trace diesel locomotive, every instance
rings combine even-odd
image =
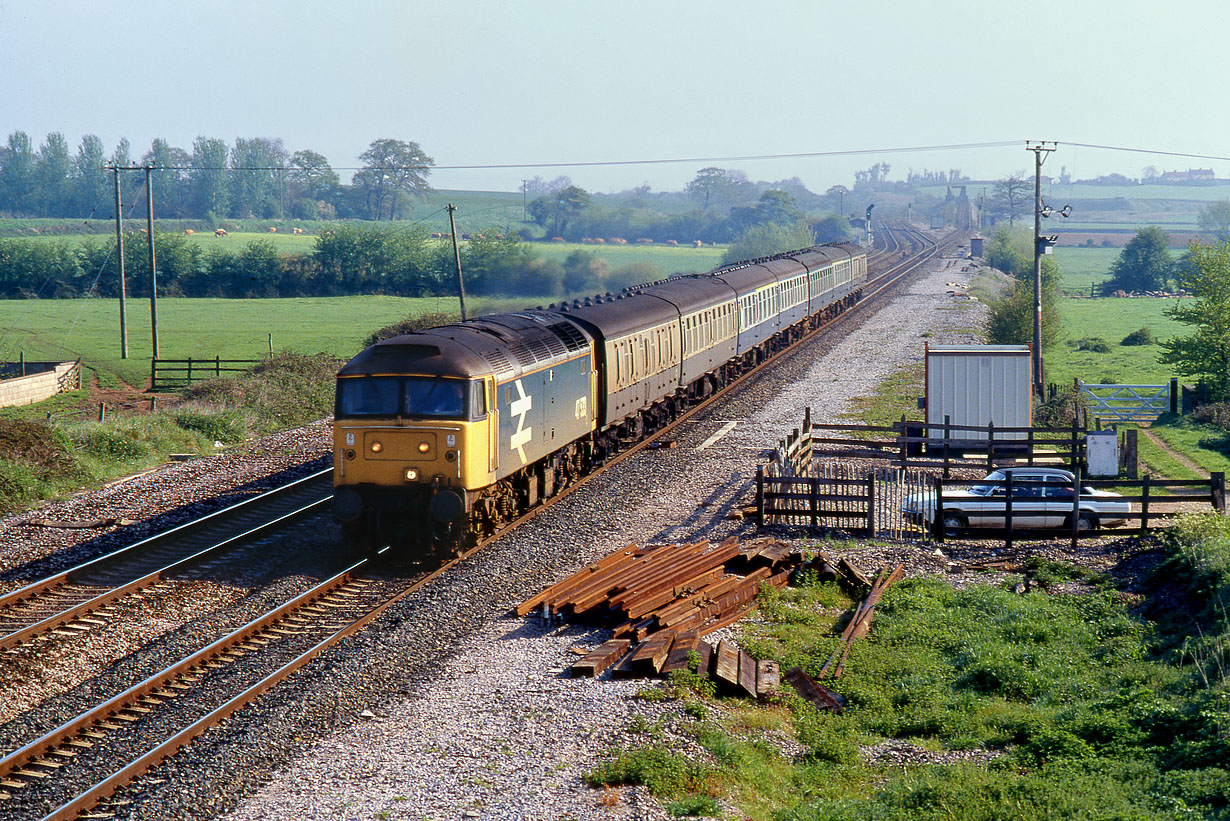
[[[867,276],[866,252],[856,245],[841,243],[813,247],[695,275],[683,275],[618,293],[516,313],[495,314],[380,341],[355,356],[338,372],[334,428],[334,517],[354,537],[375,548],[389,543],[412,553],[442,552],[469,543],[515,518],[601,464],[624,447],[659,429],[685,410],[858,301]]]

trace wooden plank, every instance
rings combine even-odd
[[[637,647],[636,651],[632,654],[628,662],[629,666],[646,676],[657,675],[667,660],[674,637],[670,634],[658,634],[649,637]]]
[[[713,672],[713,676],[718,682],[723,683],[732,688],[738,687],[739,661],[739,652],[733,643],[728,640],[723,640],[718,644]]]
[[[757,661],[744,651],[740,651],[738,657],[738,689],[751,698],[756,698],[758,693],[757,686]]]
[[[763,699],[776,695],[780,690],[781,676],[779,663],[771,660],[759,660],[756,665],[756,696]]]
[[[715,652],[711,644],[703,640],[697,642],[696,649],[699,659],[697,670],[697,674],[706,678],[711,676],[714,665]]]
[[[872,580],[864,573],[843,557],[838,561],[838,569],[849,578],[855,580],[865,587],[870,588],[872,584]]]
[[[574,663],[570,668],[574,676],[596,677],[600,675],[626,653],[631,645],[631,641],[627,639],[611,639]]]
[[[846,707],[846,701],[844,697],[815,681],[799,667],[794,667],[786,672],[785,679],[800,695],[821,710],[827,710],[840,713]]]
[[[774,542],[764,547],[757,555],[758,557],[766,560],[771,566],[783,561],[796,551],[795,549],[779,542]]]
[[[699,634],[694,631],[687,631],[675,635],[667,659],[660,672],[665,675],[678,670],[687,670],[690,654],[697,651],[700,640]]]

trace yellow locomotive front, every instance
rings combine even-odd
[[[437,544],[456,543],[468,511],[467,492],[491,484],[494,415],[491,411],[494,381],[480,359],[446,340],[409,336],[376,344],[351,360],[338,374],[334,429],[334,518],[373,548],[389,543],[425,550]]]

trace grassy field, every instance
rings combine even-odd
[[[359,350],[361,340],[371,331],[417,312],[457,310],[453,298],[418,299],[382,296],[358,296],[354,297],[251,300],[198,299],[160,299],[159,304],[160,354],[163,358],[214,357],[237,359],[259,358],[268,353],[268,334],[273,334],[273,349],[349,357]],[[118,304],[112,300],[0,300],[0,358],[15,361],[22,350],[28,360],[82,358],[85,364],[96,371],[102,384],[113,384],[116,378],[140,387],[148,377],[151,342],[148,302],[131,300],[128,312],[129,360],[120,359]],[[467,302],[472,312],[513,309],[537,302],[532,300],[479,299]]]
[[[842,676],[823,682],[848,701],[842,713],[821,712],[791,694],[766,702],[717,696],[711,680],[676,671],[668,684],[648,686],[639,695],[646,701],[680,700],[680,708],[657,723],[635,718],[628,728],[632,741],[586,775],[590,786],[641,783],[675,815],[698,814],[763,821],[904,818],[966,821],[1049,818],[1223,818],[1230,799],[1224,766],[1230,751],[1224,658],[1230,539],[1222,516],[1184,518],[1163,547],[1166,570],[1134,586],[1131,600],[1116,589],[1114,580],[1081,567],[1037,557],[1027,559],[1028,572],[1051,592],[1017,596],[1018,574],[996,582],[967,579],[958,590],[940,576],[911,577],[893,585],[884,596],[868,637],[853,644]],[[861,593],[817,580],[815,570],[805,570],[786,591],[762,590],[757,617],[740,624],[739,645],[755,658],[776,660],[784,670],[797,665],[813,677],[841,644],[838,636]],[[914,746],[911,766],[866,753],[888,739]],[[854,563],[869,566],[857,543],[818,544],[852,554]],[[924,763],[932,754],[980,750],[983,756],[953,756]],[[1072,583],[1080,592],[1059,592],[1060,582]],[[707,755],[686,754],[688,740]]]
[[[596,257],[606,260],[613,269],[633,263],[648,263],[656,267],[665,276],[677,273],[691,273],[711,270],[719,265],[726,246],[678,247],[663,245],[590,245],[570,243],[534,243],[531,247],[532,253],[536,256],[561,262],[571,253],[577,250],[592,252]]]
[[[593,245],[574,243],[533,242],[529,244],[530,251],[536,257],[562,262],[571,253],[577,250],[591,252],[608,262],[612,270],[633,263],[648,263],[654,265],[663,275],[707,271],[719,265],[726,246],[709,246],[701,247],[656,245]],[[188,241],[204,250],[219,249],[237,253],[252,241],[270,241],[281,256],[304,255],[313,253],[317,236],[311,233],[296,235],[284,233],[229,232],[227,236],[218,237],[211,233],[198,232],[188,237]],[[114,240],[108,234],[78,234],[31,236],[21,238],[27,243],[63,243],[75,248],[89,242],[109,246]],[[131,241],[144,243],[143,239],[126,240],[126,244]]]
[[[1054,248],[1053,256],[1060,269],[1062,276],[1062,288],[1067,293],[1089,294],[1091,284],[1098,284],[1110,279],[1110,270],[1122,252],[1122,248],[1105,248],[1061,247]],[[1176,259],[1188,249],[1185,247],[1171,247],[1172,257]]]
[[[1159,345],[1125,346],[1119,344],[1126,335],[1145,326],[1150,327],[1159,340],[1186,333],[1186,327],[1162,315],[1164,308],[1175,304],[1175,300],[1156,298],[1112,299],[1083,299],[1070,298],[1061,300],[1060,309],[1066,332],[1065,339],[1046,352],[1047,382],[1070,385],[1074,377],[1090,382],[1148,384],[1161,384],[1176,375],[1171,366],[1157,362],[1161,349]],[[1106,354],[1077,349],[1074,343],[1086,338],[1097,338],[1105,341],[1110,350]]]

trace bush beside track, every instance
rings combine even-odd
[[[184,393],[184,402],[155,413],[114,417],[104,422],[74,422],[52,425],[30,419],[0,418],[0,513],[14,512],[44,500],[158,465],[172,453],[211,454],[218,445],[232,445],[251,437],[299,426],[331,415],[334,380],[339,361],[325,354],[311,356],[283,352],[237,377],[200,382]]]

